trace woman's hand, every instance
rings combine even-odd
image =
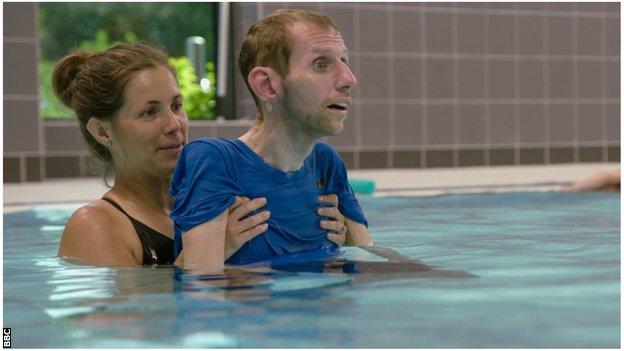
[[[237,196],[234,204],[229,209],[228,220],[227,220],[225,240],[225,258],[226,260],[238,250],[247,242],[268,229],[268,224],[266,222],[270,216],[270,211],[263,211],[247,218],[242,219],[250,213],[262,207],[266,204],[266,198],[259,198],[251,200],[245,197]]]
[[[341,246],[345,243],[347,228],[345,224],[345,217],[340,212],[338,208],[339,201],[337,195],[333,194],[326,195],[323,195],[318,198],[320,202],[329,204],[333,207],[322,207],[317,210],[317,214],[329,218],[329,220],[320,220],[320,227],[329,231],[327,238],[330,241],[340,246]]]

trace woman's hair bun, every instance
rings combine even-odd
[[[52,83],[54,91],[57,96],[64,105],[71,107],[72,97],[72,85],[78,74],[84,67],[89,58],[93,56],[93,53],[87,52],[76,52],[62,58],[56,66],[53,72],[53,79]]]

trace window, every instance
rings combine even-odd
[[[71,119],[74,113],[61,104],[56,98],[52,89],[52,72],[58,60],[75,49],[102,50],[117,42],[130,42],[142,40],[165,48],[171,58],[170,63],[177,71],[182,93],[185,97],[185,108],[190,119],[215,119],[215,71],[218,3],[120,3],[38,3],[38,32],[40,49],[39,70],[40,79],[41,113],[44,119]],[[205,77],[197,77],[191,61],[204,55],[193,55],[193,59],[186,56],[186,39],[193,36],[202,37],[205,43],[204,47],[205,61],[198,64],[205,66]]]

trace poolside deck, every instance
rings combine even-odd
[[[460,193],[489,192],[519,190],[557,190],[564,184],[585,178],[599,172],[619,167],[620,163],[595,163],[591,164],[574,164],[527,166],[467,167],[459,168],[359,170],[349,171],[350,178],[369,179],[376,182],[375,196],[386,196],[391,195],[430,196],[448,193]],[[101,196],[107,190],[97,178],[51,180],[37,183],[3,184],[3,198],[4,212],[11,212],[35,204],[85,203]]]

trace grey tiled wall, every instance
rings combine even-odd
[[[412,167],[446,167],[515,164],[541,164],[571,162],[619,161],[620,97],[619,3],[322,3],[238,3],[237,48],[249,25],[257,19],[279,8],[304,8],[330,15],[339,28],[350,51],[352,65],[359,81],[353,112],[349,115],[344,134],[328,139],[342,154],[349,165],[356,168]],[[237,79],[237,114],[248,118],[254,118],[255,106],[242,81]]]
[[[350,51],[351,61],[359,82],[354,106],[342,135],[328,139],[339,151],[350,168],[407,168],[620,161],[620,155],[620,30],[619,3],[319,3],[233,3],[235,49],[239,49],[242,36],[253,22],[278,8],[305,8],[330,15],[339,27]],[[90,159],[74,121],[41,121],[38,108],[36,3],[3,3],[4,55],[4,119],[4,182],[37,181],[48,178],[89,176]],[[213,121],[191,121],[190,136],[237,137],[249,128],[255,115],[255,105],[237,72],[235,84],[237,120],[222,123]]]

